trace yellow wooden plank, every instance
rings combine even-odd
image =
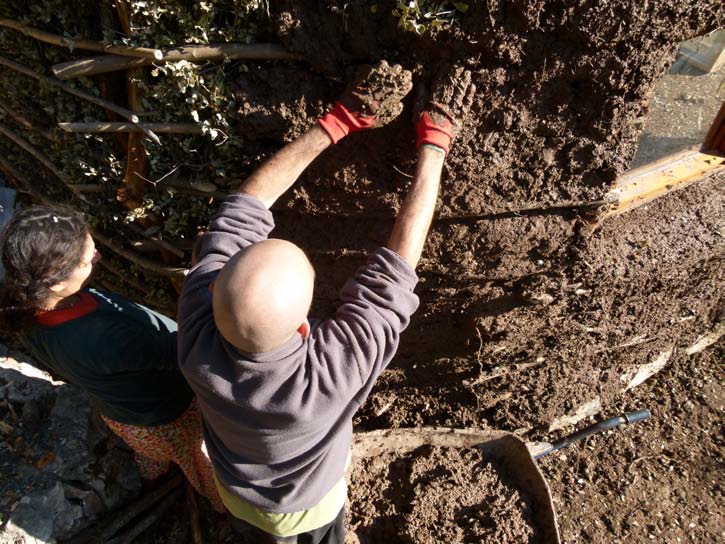
[[[652,164],[631,171],[618,179],[615,186],[605,198],[610,204],[609,208],[604,214],[605,218],[623,213],[670,192],[676,190],[681,189],[694,182],[717,171],[725,168],[725,156],[690,150],[671,156]]]

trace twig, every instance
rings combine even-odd
[[[145,518],[144,518],[137,523],[125,534],[107,541],[107,544],[130,544],[134,542],[136,538],[160,520],[167,510],[176,503],[180,498],[182,493],[181,489],[167,495]]]
[[[150,130],[156,133],[183,134],[202,134],[202,126],[197,124],[189,123],[140,123],[136,124],[119,122],[61,122],[57,125],[66,132],[79,133],[112,133],[141,132],[145,129]]]
[[[142,268],[166,277],[182,279],[186,276],[188,269],[184,268],[168,266],[135,254],[122,247],[110,239],[94,230],[91,233],[93,238],[122,257]]]
[[[188,186],[184,182],[175,180],[169,180],[163,184],[175,189],[180,192],[192,195],[199,196],[213,197],[220,201],[225,199],[230,194],[220,191],[210,191],[210,192]]]
[[[501,209],[481,214],[459,214],[441,215],[436,219],[440,221],[468,220],[485,219],[493,219],[513,215],[519,216],[550,212],[565,211],[581,208],[592,208],[600,206],[606,203],[603,199],[597,201],[561,202],[551,205],[537,206],[533,206],[516,209]]]
[[[228,43],[224,44],[192,45],[164,50],[161,58],[131,58],[114,55],[107,55],[55,64],[51,69],[57,77],[64,80],[110,72],[146,66],[152,64],[160,64],[179,61],[198,62],[227,59],[234,60],[238,59],[257,60],[297,60],[302,59],[300,55],[288,52],[283,46],[275,44],[249,44]]]
[[[36,159],[57,178],[75,195],[82,200],[87,202],[87,200],[61,171],[42,153],[30,144],[6,127],[0,124],[0,133],[34,157]]]
[[[191,532],[193,544],[203,544],[203,542],[199,520],[199,513],[196,499],[194,489],[188,481],[187,481],[185,486],[186,498],[190,516],[190,520]]]
[[[393,165],[393,169],[397,171],[400,174],[407,178],[408,178],[412,179],[414,176],[404,172],[397,167],[398,166]]]
[[[27,26],[20,22],[10,19],[0,18],[0,26],[10,28],[28,36],[44,42],[68,48],[71,52],[75,49],[80,49],[106,53],[113,53],[117,55],[148,58],[152,60],[162,57],[162,52],[157,49],[130,46],[108,45],[90,40],[79,38],[75,39],[50,33],[39,29]]]
[[[174,246],[169,243],[154,236],[147,234],[145,230],[131,223],[125,225],[133,232],[138,235],[140,235],[156,246],[180,258],[184,258],[184,253]]]
[[[139,500],[116,515],[112,522],[103,529],[99,536],[98,542],[106,542],[128,523],[141,513],[147,510],[163,497],[183,483],[184,479],[183,474],[177,474],[168,481],[144,496]]]
[[[74,186],[76,190],[82,193],[102,193],[104,190],[103,186],[99,184],[76,184],[72,186]]]
[[[48,130],[36,127],[27,119],[18,113],[3,105],[0,105],[0,108],[12,119],[17,123],[25,128],[34,132],[51,142],[55,142],[55,138],[52,133]]]
[[[139,123],[139,117],[133,112],[114,103],[81,90],[76,89],[57,79],[40,74],[25,66],[0,56],[0,64],[23,74],[61,89],[66,92],[95,104],[105,109],[112,111],[134,123]],[[154,133],[145,129],[141,129],[155,142],[160,143],[160,141]]]

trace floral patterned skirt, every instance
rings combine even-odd
[[[174,421],[168,424],[150,427],[125,424],[111,420],[102,415],[101,416],[110,429],[127,443],[135,451],[135,457],[142,478],[150,480],[161,476],[168,471],[172,463],[177,464],[196,491],[210,500],[214,508],[221,513],[225,511],[214,482],[212,465],[207,453],[203,438],[200,413],[195,399],[188,409]]]

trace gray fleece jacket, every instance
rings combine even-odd
[[[181,369],[198,398],[204,418],[205,442],[220,485],[261,510],[280,513],[298,512],[315,506],[342,477],[351,443],[353,415],[370,392],[377,377],[384,370],[396,352],[401,331],[407,327],[411,315],[418,307],[418,297],[412,292],[418,280],[414,271],[396,252],[380,247],[344,286],[341,293],[341,304],[332,320],[310,320],[312,331],[306,340],[298,334],[284,344],[266,353],[242,353],[224,340],[214,324],[209,286],[228,259],[246,246],[266,239],[274,226],[272,214],[258,199],[241,193],[228,196],[198,246],[198,264],[188,273],[179,302],[179,356]]]

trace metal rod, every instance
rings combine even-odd
[[[629,424],[648,419],[651,417],[651,412],[646,409],[632,412],[628,412],[622,415],[601,421],[588,426],[583,429],[561,438],[553,442],[542,451],[534,455],[535,460],[572,444],[609,429],[615,428],[623,424]]]

